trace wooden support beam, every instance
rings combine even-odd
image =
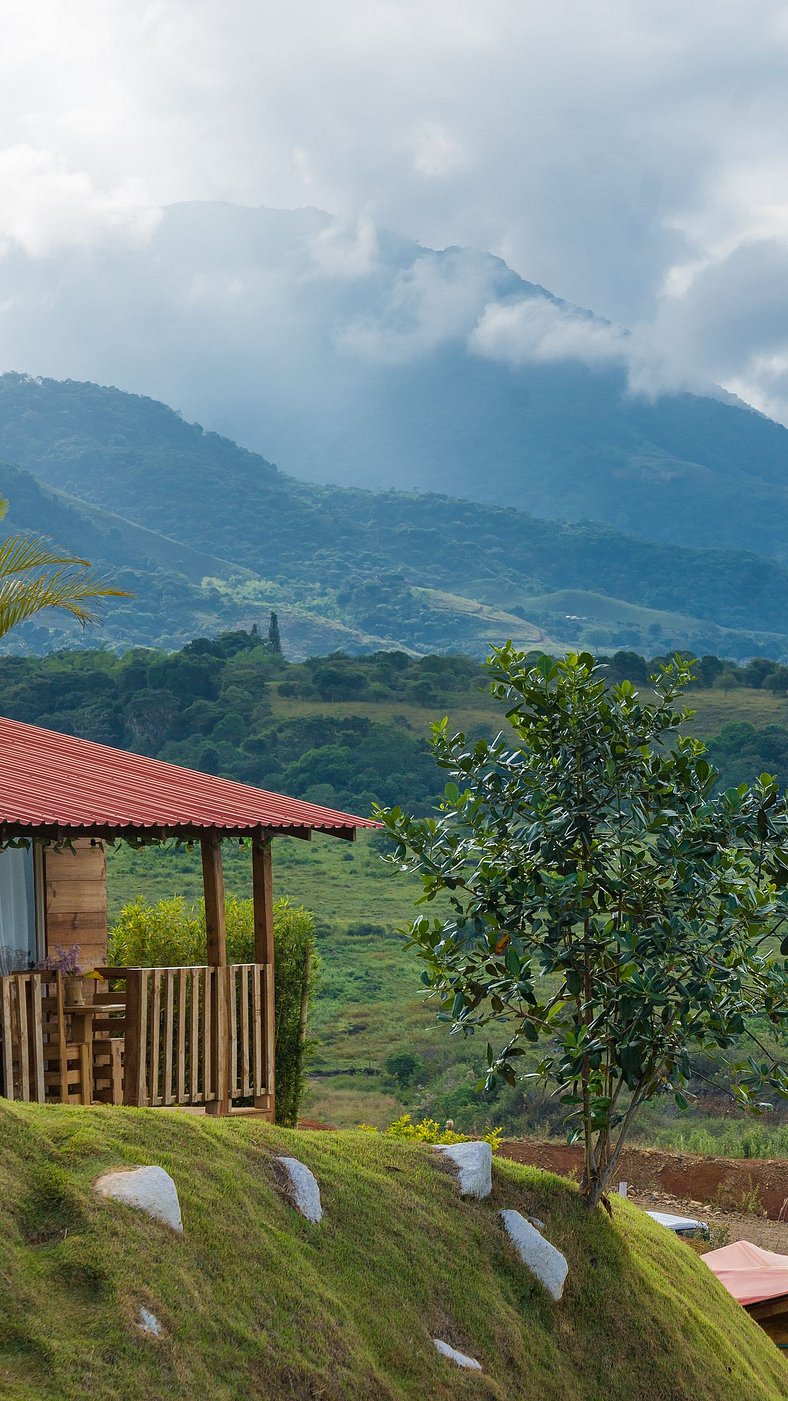
[[[272,874],[272,852],[270,839],[255,836],[252,847],[253,905],[254,909],[254,958],[256,963],[273,964],[274,960],[273,899]]]
[[[229,1114],[228,1033],[227,981],[225,972],[227,965],[225,902],[221,841],[217,833],[201,838],[201,848],[207,939],[207,963],[217,970],[213,979],[213,1032],[211,1054],[211,1075],[215,1097],[206,1107],[206,1113]]]
[[[254,836],[252,846],[253,907],[255,962],[266,966],[264,979],[265,995],[261,1009],[263,1021],[263,1071],[262,1082],[269,1087],[269,1091],[255,1097],[255,1108],[264,1111],[273,1121],[275,1113],[275,1084],[274,1075],[275,1053],[275,967],[271,839],[261,836]]]
[[[148,1030],[148,993],[149,973],[147,969],[115,970],[126,979],[125,1047],[124,1052],[123,1101],[126,1106],[145,1107],[149,1102],[147,1060]],[[65,1037],[61,1054],[64,1064],[66,1059]],[[62,975],[58,975],[60,985]],[[155,1084],[155,1072],[152,1077]]]
[[[224,967],[227,963],[225,910],[225,901],[221,841],[216,833],[201,839],[201,850],[207,938],[207,963],[215,967]]]

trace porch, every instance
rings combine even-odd
[[[42,1102],[198,1107],[210,1114],[226,1114],[239,1106],[273,1120],[275,1113],[276,1006],[271,840],[285,835],[309,841],[314,831],[353,841],[357,828],[377,826],[369,820],[0,717],[0,1073],[4,1097]],[[105,843],[126,840],[136,845],[177,841],[200,848],[206,931],[205,962],[193,967],[108,967]],[[253,962],[228,963],[222,844],[228,838],[250,846],[253,911]],[[67,972],[40,966],[66,944],[74,947],[86,974],[80,990]],[[20,857],[31,857],[22,872]]]
[[[272,975],[267,964],[236,964],[218,968],[212,966],[163,968],[100,968],[96,977],[82,980],[86,1001],[74,1000],[74,979],[58,972],[26,971],[0,978],[0,1037],[4,1094],[9,1099],[51,1103],[202,1107],[207,1113],[226,1113],[241,1105],[255,1109],[262,1117],[274,1117],[274,1031]]]

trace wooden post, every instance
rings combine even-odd
[[[127,969],[126,976],[123,1093],[123,1103],[128,1106],[145,1107],[148,1103],[147,1078],[147,1028],[148,972],[142,969]]]
[[[265,966],[265,1003],[262,1008],[263,1022],[263,1068],[262,1082],[270,1087],[270,1091],[255,1096],[255,1107],[263,1111],[273,1121],[275,1113],[275,1085],[274,1074],[275,1052],[275,971],[272,866],[271,839],[261,835],[253,837],[252,858],[255,962]]]
[[[207,963],[216,970],[213,980],[213,1032],[211,1056],[212,1081],[215,1097],[206,1107],[206,1112],[221,1115],[229,1114],[228,1035],[226,919],[221,844],[218,834],[214,833],[201,839],[201,847],[207,938]]]

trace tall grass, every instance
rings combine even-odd
[[[693,1154],[743,1159],[788,1158],[788,1124],[766,1125],[735,1121],[706,1118],[699,1123],[682,1125],[677,1124],[649,1126],[647,1134],[639,1139],[641,1143]]]

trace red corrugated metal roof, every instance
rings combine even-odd
[[[213,829],[240,833],[257,829],[302,833],[313,830],[351,836],[353,829],[378,825],[368,820],[253,787],[0,717],[0,828],[67,832]]]

